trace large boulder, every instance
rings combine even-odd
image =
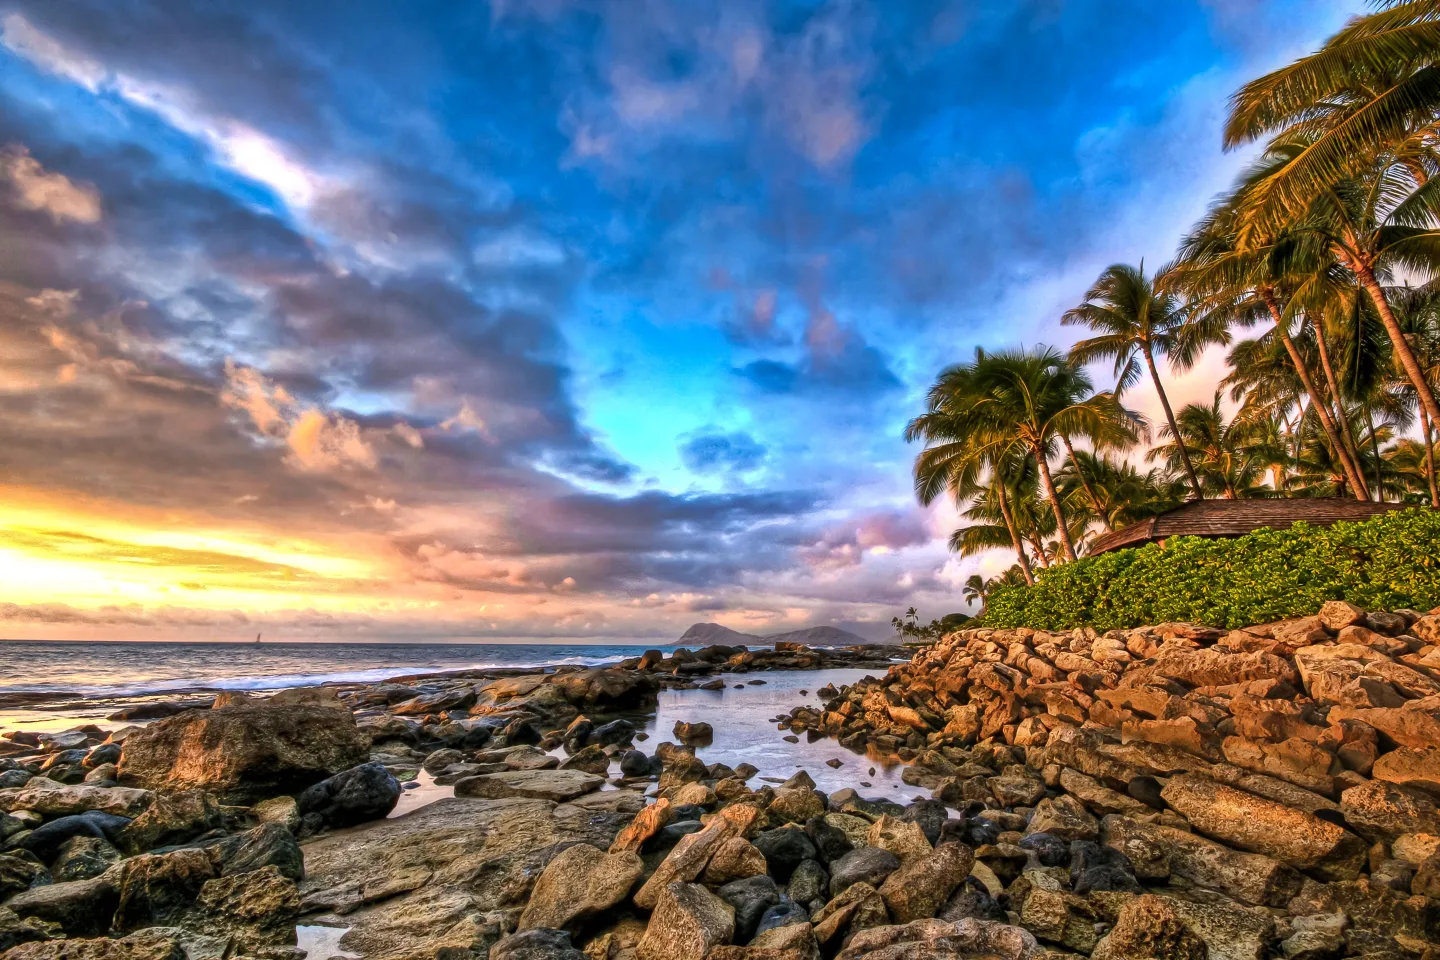
[[[181,931],[167,928],[141,930],[124,938],[116,938],[47,940],[25,943],[4,953],[6,960],[186,960],[187,955],[182,945]]]
[[[297,799],[298,810],[306,824],[313,827],[342,828],[384,817],[396,806],[401,793],[401,786],[382,763],[374,761],[351,768],[313,785],[300,794]]]
[[[523,930],[534,928],[567,929],[611,909],[625,898],[643,873],[643,864],[638,854],[628,851],[608,853],[584,843],[567,848],[552,860],[538,878],[516,929]]]
[[[933,917],[968,875],[974,862],[973,851],[967,846],[958,842],[942,843],[930,854],[910,860],[889,876],[879,888],[879,892],[895,922],[902,924]]]
[[[1096,946],[1091,960],[1207,960],[1208,953],[1206,945],[1182,920],[1170,903],[1158,896],[1143,895],[1126,904],[1121,910],[1112,931]]]
[[[148,790],[97,786],[89,784],[65,785],[44,777],[31,777],[22,787],[0,789],[0,811],[29,810],[49,818],[80,814],[92,811],[133,818],[143,812],[153,800],[153,796]]]
[[[190,711],[159,721],[127,737],[119,769],[121,782],[171,792],[202,788],[231,803],[248,803],[280,793],[292,793],[368,760],[369,739],[359,731],[349,710],[314,704],[241,704],[220,709]]]
[[[636,953],[638,960],[702,960],[713,946],[729,944],[734,934],[734,910],[727,902],[700,885],[674,882],[667,885],[660,893],[645,933],[638,946]]]

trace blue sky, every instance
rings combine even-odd
[[[1171,254],[1190,223],[1245,159],[1218,146],[1225,98],[1246,80],[1314,47],[1359,7],[1341,0],[1030,0],[932,2],[0,2],[0,470],[11,511],[9,563],[84,567],[75,585],[11,587],[0,614],[37,636],[247,629],[254,623],[297,636],[666,637],[695,619],[761,631],[832,622],[874,635],[913,603],[927,618],[961,608],[957,584],[1004,561],[948,558],[942,545],[955,519],[914,506],[901,432],[937,370],[975,347],[1068,341],[1058,316],[1108,263]],[[183,530],[227,560],[168,553],[138,573],[125,557]],[[307,574],[266,585],[246,579],[257,557]],[[50,532],[107,531],[79,558]],[[1204,394],[1206,367],[1178,381]]]

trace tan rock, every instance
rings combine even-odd
[[[1207,960],[1208,953],[1206,945],[1184,922],[1170,902],[1158,896],[1143,894],[1122,907],[1113,929],[1099,942],[1092,954],[1092,960]]]
[[[647,840],[652,837],[669,822],[673,815],[673,807],[670,800],[662,798],[638,812],[631,823],[621,830],[610,847],[610,853],[626,851],[638,852]]]
[[[672,882],[660,891],[644,935],[636,949],[637,960],[703,960],[712,947],[729,943],[734,934],[734,910],[729,904],[698,884]]]
[[[852,884],[842,893],[830,901],[812,916],[815,936],[822,947],[836,941],[848,932],[883,926],[890,922],[885,904],[875,887],[862,881]]]
[[[887,814],[882,816],[870,828],[867,834],[865,845],[888,850],[904,863],[912,859],[930,854],[933,848],[918,823],[898,819]]]
[[[1374,763],[1371,774],[1374,779],[1423,789],[1433,793],[1440,792],[1440,744],[1419,749],[1403,747],[1380,756]]]
[[[1298,892],[1303,878],[1293,869],[1272,858],[1258,854],[1239,852],[1195,834],[1165,826],[1113,815],[1102,821],[1101,842],[1125,854],[1131,861],[1137,877],[1149,880],[1162,880],[1175,876],[1201,887],[1217,891],[1248,904],[1282,906]]]
[[[905,863],[882,883],[879,892],[894,922],[901,924],[934,916],[968,875],[975,861],[973,851],[961,842],[942,843],[927,855],[916,857]]]
[[[667,885],[678,881],[687,883],[699,877],[716,851],[729,839],[739,832],[734,824],[722,817],[716,817],[698,832],[683,837],[634,896],[636,906],[653,911]]]
[[[1341,827],[1310,814],[1199,776],[1187,774],[1172,778],[1160,792],[1163,799],[1202,833],[1244,850],[1265,854],[1299,869],[1308,870],[1328,879],[1354,879],[1365,862],[1366,843]]]
[[[1387,839],[1409,833],[1440,834],[1440,807],[1433,798],[1421,791],[1380,780],[1376,780],[1347,789],[1341,794],[1340,807],[1347,821],[1369,839]]]
[[[564,850],[550,861],[537,879],[517,926],[518,931],[534,928],[570,929],[589,918],[597,916],[624,900],[643,873],[644,866],[638,854],[630,851],[607,853],[587,844],[577,844]]]
[[[711,858],[702,874],[703,883],[713,887],[718,887],[735,880],[766,874],[768,867],[766,859],[759,849],[742,837],[734,836],[722,843]]]

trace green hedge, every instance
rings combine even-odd
[[[1388,513],[1362,522],[1344,522],[1323,529],[1298,522],[1288,529],[1262,529],[1234,539],[1173,537],[1164,544],[1115,551],[1039,571],[1036,586],[1003,588],[988,598],[983,625],[1058,630],[1087,625],[1103,630],[1179,621],[1233,628],[1315,613],[1326,600],[1343,599],[1368,609],[1410,608],[1425,611],[1440,604],[1440,511],[1418,508]]]

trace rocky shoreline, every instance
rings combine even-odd
[[[450,675],[379,684],[287,690],[265,699],[233,693],[142,726],[0,740],[0,946],[5,960],[298,958],[296,925],[337,927],[340,951],[369,960],[488,957],[495,960],[762,960],[1095,957],[1104,960],[1440,958],[1440,614],[1367,612],[1331,603],[1316,617],[1226,633],[1178,623],[1115,633],[964,630],[893,666],[895,648],[657,651],[612,667],[505,676]],[[903,777],[922,794],[903,805],[845,789],[822,793],[804,770],[784,778],[703,760],[711,729],[700,713],[650,750],[638,723],[661,689],[724,686],[718,674],[883,664],[886,676],[819,691],[822,706],[797,706],[777,724],[788,737],[835,738],[852,750],[910,760]],[[388,820],[407,783],[422,773],[455,794]]]

